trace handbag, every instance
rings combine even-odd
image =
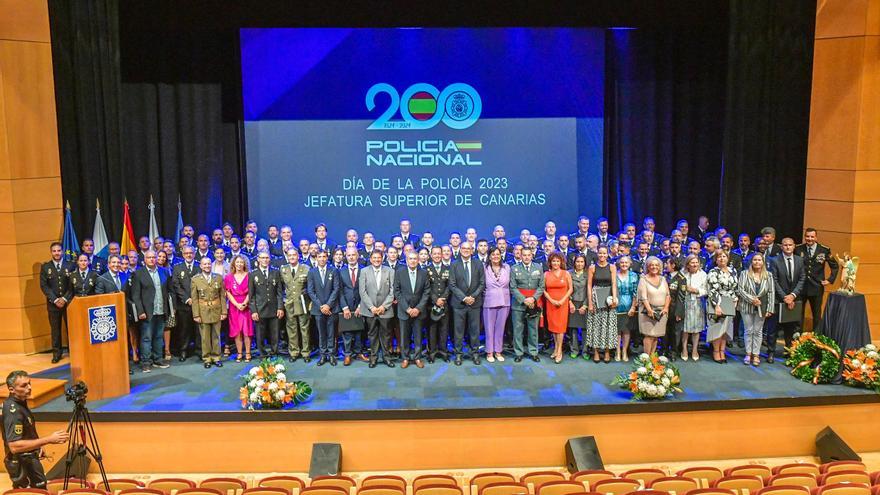
[[[169,294],[169,301],[168,305],[169,309],[169,315],[166,320],[166,328],[176,328],[176,312],[174,308],[172,299]]]

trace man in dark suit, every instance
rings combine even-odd
[[[85,254],[79,254],[77,258],[77,266],[75,270],[69,273],[69,275],[74,297],[80,297],[89,296],[94,294],[98,276],[96,272],[90,269],[88,256]]]
[[[318,362],[319,367],[329,362],[332,366],[336,366],[336,341],[334,332],[336,315],[338,311],[339,281],[338,273],[327,264],[328,252],[321,250],[316,257],[316,265],[310,269],[307,285],[307,292],[312,303],[311,312],[315,319],[319,340],[319,348],[321,356]]]
[[[422,358],[422,331],[427,303],[429,297],[427,273],[418,266],[418,254],[411,251],[406,258],[406,267],[398,269],[395,274],[394,283],[394,294],[397,301],[397,315],[400,323],[402,364],[401,368],[407,368],[411,361],[419,368],[423,368]]]
[[[258,266],[251,274],[249,278],[249,308],[252,318],[255,323],[255,337],[257,350],[265,349],[265,355],[275,356],[278,349],[279,327],[279,320],[284,314],[282,284],[279,271],[270,267],[270,255],[267,249],[257,255]],[[263,347],[266,337],[268,337],[269,347]]]
[[[462,361],[462,353],[463,339],[466,333],[469,339],[469,348],[474,364],[479,366],[480,358],[478,353],[480,320],[485,282],[485,266],[472,256],[474,248],[472,243],[468,242],[461,244],[461,258],[452,265],[449,282],[450,290],[452,294],[451,304],[453,308],[454,334],[455,349],[456,355],[455,364],[460,366]]]
[[[769,266],[774,277],[776,300],[788,306],[789,309],[793,309],[796,301],[802,298],[806,276],[803,259],[793,254],[795,246],[793,239],[785,237],[782,242],[780,255],[770,259]],[[779,315],[775,315],[769,319],[767,331],[768,362],[773,363],[779,327],[782,328],[786,347],[790,347],[793,336],[799,326],[799,322],[782,323],[778,322]]]
[[[327,251],[328,253],[332,253],[333,248],[335,247],[335,243],[327,237],[327,227],[325,223],[320,223],[316,225],[314,230],[315,234],[315,239],[314,243],[317,244],[319,250]]]
[[[577,221],[577,230],[569,234],[569,238],[573,240],[579,235],[585,238],[591,233],[589,232],[590,226],[590,219],[586,216],[580,216]]]
[[[182,250],[183,262],[173,267],[171,289],[177,313],[177,324],[176,328],[177,338],[175,347],[180,351],[179,360],[182,362],[186,360],[190,343],[195,341],[192,355],[200,356],[200,344],[192,312],[191,285],[192,277],[200,272],[200,268],[195,262],[195,249],[191,246],[184,246]]]
[[[429,329],[427,358],[429,363],[433,363],[438,356],[447,362],[449,361],[447,347],[449,321],[450,317],[450,310],[448,300],[450,294],[449,285],[449,267],[443,264],[442,253],[442,247],[434,246],[431,251],[431,260],[427,268],[428,282],[429,304],[426,308],[428,325]]]
[[[62,319],[67,324],[66,312],[68,303],[73,298],[73,294],[68,273],[76,269],[73,264],[64,260],[64,254],[62,244],[54,241],[50,246],[51,259],[47,262],[42,264],[40,272],[40,287],[47,301],[47,310],[50,327],[53,353],[52,364],[56,363],[61,359],[62,351]]]
[[[103,274],[107,269],[107,260],[95,254],[94,251],[95,247],[94,242],[91,238],[86,238],[82,241],[81,248],[81,252],[87,255],[89,260],[89,265],[92,271],[93,270],[99,275]]]
[[[588,268],[597,261],[596,253],[588,248],[586,236],[578,234],[574,238],[574,250],[568,254],[566,261],[567,265],[566,266],[570,268],[573,267],[574,259],[577,254],[582,254],[586,260],[586,267]]]
[[[776,230],[772,227],[766,227],[761,230],[762,239],[766,247],[764,251],[765,258],[771,258],[779,255],[782,251],[781,246],[776,243]]]
[[[159,270],[156,261],[156,252],[149,248],[144,254],[144,267],[136,271],[131,278],[131,297],[140,326],[141,337],[140,348],[140,360],[143,372],[147,373],[151,371],[153,366],[160,368],[166,368],[170,365],[163,360],[164,339],[163,335],[166,317],[169,313],[168,280],[169,276],[166,270]]]
[[[821,312],[822,300],[826,286],[833,284],[836,279],[839,269],[837,261],[832,257],[830,248],[817,242],[817,231],[813,228],[806,228],[804,236],[804,243],[795,248],[794,254],[802,258],[805,266],[806,277],[803,296],[805,309],[809,302],[813,321],[814,332],[821,333],[822,329],[822,317]],[[826,279],[826,263],[830,271],[829,275]]]
[[[701,242],[706,239],[707,234],[709,234],[709,221],[708,217],[704,216],[699,216],[697,226],[694,233],[696,239]]]
[[[343,336],[343,344],[344,366],[350,366],[352,359],[356,357],[364,361],[368,361],[363,352],[363,342],[361,338],[364,328],[363,319],[360,310],[359,278],[360,268],[360,253],[356,247],[348,246],[345,251],[346,265],[339,271],[340,287],[339,304],[341,312],[340,329]]]
[[[411,223],[409,219],[402,219],[399,225],[400,231],[391,236],[392,240],[395,236],[400,236],[404,244],[411,243],[416,250],[420,245],[420,236],[412,232],[411,227]]]
[[[96,284],[95,294],[110,294],[124,291],[125,287],[125,283],[119,273],[120,265],[120,257],[117,255],[109,255],[107,262],[108,271],[99,277]]]

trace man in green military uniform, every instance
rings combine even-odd
[[[310,318],[309,313],[310,301],[306,291],[309,267],[300,263],[299,253],[295,248],[291,248],[286,253],[288,263],[280,268],[281,280],[285,290],[284,307],[286,315],[286,328],[288,339],[289,361],[293,362],[300,356],[308,363],[310,359]]]
[[[538,350],[538,336],[537,323],[539,314],[535,309],[544,291],[544,271],[539,263],[533,263],[534,252],[531,248],[525,247],[522,250],[522,262],[513,266],[511,270],[509,287],[512,298],[511,308],[515,357],[515,361],[520,362],[524,356],[523,345],[523,332],[527,328],[529,358],[539,363]]]
[[[26,404],[31,394],[31,380],[26,371],[17,370],[10,373],[5,380],[9,391],[9,397],[4,401],[2,409],[3,430],[2,430],[5,453],[4,463],[11,479],[13,488],[32,488],[45,489],[47,480],[40,461],[41,450],[44,445],[66,443],[70,435],[64,430],[59,430],[46,437],[38,437],[33,415]]]
[[[217,367],[222,367],[222,362],[220,356],[220,323],[227,318],[227,301],[223,281],[220,275],[211,272],[212,263],[210,258],[205,257],[200,260],[201,273],[192,277],[191,285],[192,312],[194,321],[199,325],[202,358],[205,368],[209,368],[213,365]]]

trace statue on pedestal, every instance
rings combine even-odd
[[[859,264],[859,257],[853,257],[848,253],[844,253],[843,257],[836,255],[834,256],[836,260],[843,269],[843,272],[841,278],[841,287],[836,291],[848,295],[852,295],[855,291],[855,286],[856,276]]]

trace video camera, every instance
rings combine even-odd
[[[85,403],[88,391],[88,388],[85,382],[79,381],[70,387],[65,391],[65,397],[67,401],[75,402],[75,405],[81,405]]]

